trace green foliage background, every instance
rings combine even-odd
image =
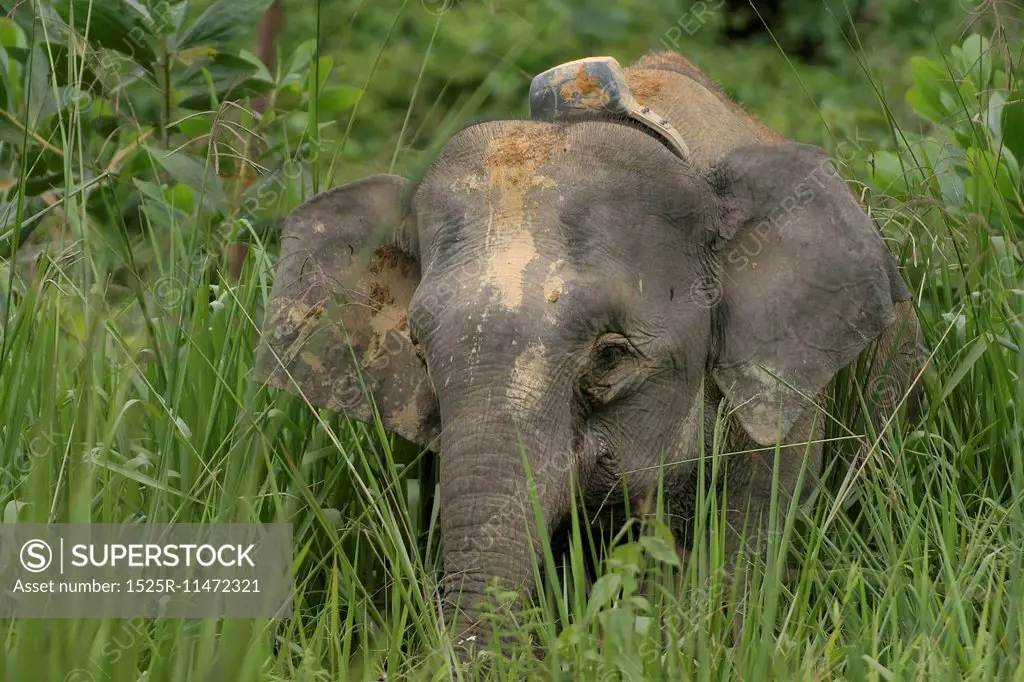
[[[792,0],[783,3],[784,21],[771,27],[773,33],[742,44],[728,43],[721,34],[736,17],[721,0],[699,3],[676,0],[628,0],[605,4],[579,1],[525,2],[506,1],[462,2],[444,15],[439,27],[430,11],[439,4],[385,0],[369,4],[348,0],[324,9],[318,20],[328,39],[322,47],[339,58],[339,74],[348,85],[369,86],[346,148],[347,160],[389,160],[415,88],[418,98],[412,103],[409,128],[429,137],[449,111],[485,84],[486,95],[477,112],[481,117],[526,115],[525,93],[531,77],[554,64],[592,54],[610,54],[625,64],[651,50],[675,49],[687,55],[721,85],[725,92],[781,133],[806,143],[829,145],[836,138],[884,142],[888,126],[881,100],[887,100],[902,124],[913,121],[899,95],[909,84],[905,57],[911,53],[933,54],[969,30],[972,23],[955,0],[922,3],[909,0],[881,3]],[[287,15],[282,51],[286,55],[317,28],[316,13],[301,11]],[[789,51],[807,37],[823,43],[818,64],[804,64],[789,57]],[[415,148],[425,139],[402,138],[405,146]],[[859,49],[858,42],[870,44],[870,50]]]
[[[724,38],[747,20],[723,2],[669,2],[335,0],[287,4],[277,69],[268,69],[252,55],[252,29],[270,0],[29,0],[0,2],[0,439],[1,522],[288,521],[296,528],[296,614],[282,620],[0,620],[0,680],[60,681],[427,679],[716,679],[1022,679],[1024,532],[1024,252],[1022,46],[1019,18],[1000,3],[781,0],[768,33],[739,42]],[[587,55],[611,54],[623,63],[665,46],[680,49],[752,112],[792,139],[824,146],[869,205],[914,292],[931,356],[924,378],[930,408],[915,424],[898,417],[883,434],[857,416],[866,388],[836,394],[832,413],[874,446],[867,465],[850,469],[854,444],[843,429],[829,431],[835,461],[811,513],[791,507],[747,593],[739,594],[722,578],[720,542],[697,548],[684,567],[660,521],[634,528],[604,561],[589,593],[576,572],[589,552],[585,523],[576,518],[569,570],[550,569],[544,596],[524,613],[491,617],[501,642],[482,663],[458,664],[435,607],[440,562],[434,468],[423,454],[393,442],[382,431],[309,406],[251,380],[253,353],[272,276],[281,217],[316,191],[379,170],[416,174],[452,130],[477,117],[525,116],[529,78],[554,64]],[[708,495],[698,517],[716,538],[720,521]],[[800,558],[799,576],[785,586],[779,577],[792,555]],[[747,615],[737,643],[728,615],[741,605]]]

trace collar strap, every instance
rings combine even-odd
[[[553,121],[599,117],[603,115],[625,116],[642,124],[663,139],[677,156],[688,162],[691,157],[687,144],[665,117],[638,103],[632,95],[622,68],[612,56],[586,58],[565,63],[550,69],[533,78],[530,90],[530,114],[532,119]]]

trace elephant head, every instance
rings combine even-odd
[[[619,118],[559,121],[509,120],[474,124],[453,135],[415,187],[395,175],[375,175],[322,194],[296,209],[287,220],[278,271],[266,319],[261,368],[269,383],[362,421],[380,420],[385,428],[440,454],[440,518],[447,616],[460,612],[473,624],[487,584],[530,589],[538,533],[531,501],[536,500],[549,531],[568,519],[573,479],[588,505],[653,491],[660,463],[680,491],[693,476],[701,442],[724,399],[741,435],[760,448],[787,440],[833,377],[896,320],[894,301],[907,296],[894,261],[875,228],[820,149],[786,142],[742,144],[703,163],[687,162],[651,130]],[[528,491],[526,464],[536,485]]]

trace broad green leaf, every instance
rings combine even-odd
[[[292,82],[282,86],[278,90],[275,102],[276,108],[283,111],[293,111],[302,104],[303,94],[302,84],[296,82]]]
[[[20,512],[24,508],[28,506],[27,502],[20,501],[12,499],[5,505],[3,515],[3,523],[8,524],[13,524],[18,522]]]
[[[929,100],[922,89],[915,86],[908,90],[906,96],[906,100],[915,113],[927,120],[936,123],[941,123],[944,118],[940,109],[933,105]]]
[[[322,92],[326,85],[330,73],[333,67],[333,56],[325,56],[317,60],[318,74],[316,69],[311,68],[309,74],[309,82],[312,83],[315,74],[317,77],[317,92]]]
[[[178,45],[180,41],[178,40],[182,33],[186,21],[188,17],[188,10],[190,3],[186,1],[182,1],[168,7],[164,16],[167,22],[173,29],[173,39],[172,45]]]
[[[237,83],[227,85],[223,84],[218,85],[216,91],[218,103],[227,100],[236,100],[259,96],[270,92],[273,88],[273,84],[261,79],[249,78]],[[187,92],[193,93],[185,97],[179,104],[182,108],[193,110],[205,110],[213,107],[208,89],[189,88]]]
[[[44,24],[48,26],[60,26],[66,23],[57,13],[50,3],[33,2],[29,4],[23,3],[16,0],[0,0],[0,12],[6,19],[13,19],[14,23],[23,30],[26,36],[32,35],[34,24],[37,38],[43,35],[40,26]],[[58,32],[52,32],[50,37],[56,40],[62,40]]]
[[[154,38],[141,20],[141,16],[123,0],[91,0],[91,3],[58,3],[57,10],[63,20],[74,26],[75,30],[92,44],[117,51],[130,57],[144,66],[149,66],[157,59],[152,46]]]
[[[1001,124],[1002,142],[1005,147],[1011,150],[1016,159],[1024,161],[1024,90],[1018,89],[1009,93],[1005,103],[1001,109]]]
[[[217,0],[190,26],[177,44],[177,49],[181,50],[197,46],[207,46],[222,49],[228,46],[233,39],[249,34],[273,0]]]
[[[954,144],[944,144],[930,138],[921,140],[919,158],[926,167],[923,174],[917,174],[915,178],[938,187],[939,195],[946,206],[959,207],[965,203],[967,194],[962,177],[966,171],[967,158],[962,148]]]
[[[284,118],[286,132],[294,136],[298,136],[302,134],[307,130],[309,117],[305,112],[295,111]]]
[[[938,92],[941,104],[941,110],[945,118],[952,112],[957,112],[958,118],[962,118],[967,114],[964,111],[964,105],[958,92],[953,89],[942,89]]]
[[[143,196],[155,201],[160,202],[164,201],[163,190],[160,185],[155,184],[155,183],[137,178],[132,178],[132,182]]]
[[[635,655],[636,650],[631,644],[635,631],[635,615],[629,610],[621,608],[613,608],[601,614],[601,621],[606,639],[617,649],[620,656]],[[642,669],[637,661],[619,661],[620,669]]]
[[[189,3],[185,1],[178,1],[173,4],[168,0],[152,0],[147,3],[153,7],[147,7],[143,4],[144,0],[125,0],[139,13],[155,35],[172,33],[180,28],[181,22],[187,10]]]
[[[313,38],[300,44],[296,49],[285,73],[289,75],[300,74],[309,65],[316,50],[316,42]]]
[[[259,57],[247,50],[241,49],[239,52],[239,58],[246,60],[253,64],[256,70],[254,77],[270,82],[274,82],[274,77]]]
[[[911,69],[915,84],[907,93],[907,101],[918,114],[927,119],[937,123],[943,122],[947,112],[942,102],[941,93],[943,89],[949,89],[953,87],[948,73],[942,66],[923,57],[914,57],[910,59]]]
[[[139,208],[141,214],[145,216],[148,221],[149,228],[155,231],[166,233],[185,230],[189,222],[189,216],[174,210],[171,207],[153,202],[145,202]]]
[[[28,100],[28,129],[34,130],[38,127],[41,121],[47,118],[56,111],[56,103],[50,83],[50,69],[48,60],[42,49],[37,45],[32,48],[32,56],[29,63],[25,92]]]
[[[98,76],[92,67],[98,62],[90,59],[83,65],[79,59],[74,65],[69,64],[68,51],[65,45],[55,42],[40,41],[35,44],[47,60],[52,70],[53,79],[58,86],[74,85],[76,88],[90,90],[100,87]],[[31,52],[28,48],[10,47],[5,50],[11,58],[20,64],[26,65]],[[103,62],[103,66],[109,70],[109,64],[115,61],[120,62],[121,57],[111,59]]]
[[[17,25],[6,17],[0,17],[0,45],[5,46],[16,46],[18,43],[18,32]]]
[[[906,196],[908,178],[904,177],[904,171],[899,157],[895,152],[881,150],[873,153],[870,158],[869,168],[871,173],[870,179],[875,188],[882,193],[902,199]]]
[[[639,541],[649,555],[654,559],[659,562],[673,566],[680,566],[680,560],[678,554],[668,541],[662,538],[653,536],[642,536]]]
[[[197,63],[200,63],[207,59],[216,57],[219,53],[217,49],[207,46],[197,46],[177,51],[177,57],[178,61],[190,68],[185,72],[187,74],[192,71],[192,66]]]
[[[206,72],[216,85],[222,84],[229,85],[239,82],[254,75],[257,70],[256,66],[246,59],[232,54],[219,53],[212,56],[204,55],[189,66],[178,80],[178,85],[186,85],[205,84],[207,80]]]
[[[180,132],[190,139],[194,140],[202,136],[207,134],[211,131],[213,122],[213,116],[208,114],[195,114],[184,119],[177,125]]]
[[[185,109],[204,110],[216,106],[210,99],[209,81],[212,80],[218,103],[227,99],[240,99],[264,94],[272,90],[274,85],[265,67],[248,52],[249,57],[221,53],[209,58],[204,58],[194,63],[183,73],[178,82],[179,86],[194,86],[184,88],[184,97],[178,104]]]
[[[38,43],[31,50],[16,48],[7,49],[17,60],[25,65],[21,96],[12,98],[9,104],[14,106],[14,111],[7,110],[16,116],[19,124],[26,119],[24,108],[27,99],[29,108],[27,114],[29,129],[34,131],[54,114],[71,106],[86,107],[93,97],[87,90],[80,90],[76,87],[61,84],[62,80],[60,74],[51,72],[50,63],[43,45]],[[9,87],[5,79],[0,89],[7,93]],[[51,80],[56,80],[58,85],[55,92]],[[59,65],[66,64],[58,60]],[[85,80],[88,81],[88,73]]]
[[[644,613],[648,613],[652,611],[652,606],[650,600],[643,596],[639,595],[635,595],[626,600],[628,604],[634,608],[637,612]],[[650,619],[645,617],[641,617],[637,618],[638,634],[644,634],[647,626],[643,624],[643,621],[650,621]]]
[[[975,147],[967,150],[968,168],[975,181],[979,199],[986,198],[991,201],[997,209],[1004,209],[1007,203],[1016,203],[1016,188],[1019,177],[1019,170],[1011,167],[1008,159],[1013,156],[1005,156],[998,160],[994,153]],[[984,195],[980,192],[983,187],[985,191]]]
[[[141,203],[141,210],[148,218],[152,226],[165,231],[181,228],[189,222],[189,216],[176,208],[167,201],[164,191],[159,185],[133,177],[133,182],[143,199]]]
[[[28,47],[10,46],[5,49],[7,55],[16,62],[22,65],[27,65],[30,51]]]
[[[593,584],[587,609],[587,619],[591,618],[609,604],[615,597],[618,593],[621,586],[621,576],[615,572],[601,577]]]
[[[956,110],[963,112],[966,107],[965,115],[969,114],[968,118],[972,118],[975,114],[980,113],[981,102],[983,101],[979,95],[978,89],[972,77],[966,77],[958,83],[959,98],[956,101]]]
[[[212,163],[208,164],[202,159],[187,155],[183,150],[172,153],[153,147],[146,148],[155,161],[176,180],[192,189],[196,196],[200,197],[202,205],[211,210],[218,211],[226,209],[226,201],[219,177],[215,174]]]
[[[321,91],[318,102],[318,114],[321,120],[348,110],[356,104],[364,92],[359,88],[348,86],[327,87]]]
[[[1001,143],[1002,135],[1002,117],[1003,109],[1006,104],[1006,98],[1001,92],[996,91],[991,94],[989,100],[986,115],[986,123],[997,146]]]
[[[989,44],[986,38],[978,34],[972,34],[965,40],[959,53],[960,59],[960,68],[965,75],[969,75],[983,90],[988,84],[992,75],[992,61]]]
[[[625,570],[634,571],[639,571],[642,561],[642,547],[637,543],[631,542],[617,545],[612,550],[608,561],[610,566]]]
[[[1009,186],[1000,185],[1004,193],[1004,198],[1012,204],[1018,204],[1018,196],[1014,193],[1018,187],[1023,189],[1020,163],[1015,154],[1009,148],[1003,148],[999,155],[1000,167],[1002,171],[1008,174]]]
[[[186,214],[191,214],[194,210],[194,201],[195,195],[192,189],[181,183],[176,184],[163,190],[163,195],[167,203],[174,208]]]

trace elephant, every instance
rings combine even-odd
[[[785,140],[732,102],[693,64],[674,52],[647,55],[623,72],[632,96],[686,141],[684,159],[651,128],[603,110],[570,120],[507,119],[473,123],[454,134],[415,182],[392,174],[373,175],[318,194],[288,215],[272,293],[266,310],[258,367],[263,380],[319,406],[374,424],[439,455],[443,613],[467,639],[486,638],[479,619],[489,584],[528,595],[535,590],[533,563],[540,548],[534,503],[547,530],[565,525],[575,499],[594,509],[654,493],[661,477],[667,501],[674,505],[673,530],[684,544],[694,542],[691,521],[700,458],[710,456],[716,422],[725,419],[728,552],[743,550],[742,529],[766,530],[774,479],[784,495],[805,498],[819,482],[827,396],[842,368],[871,355],[870,384],[884,387],[876,418],[881,425],[914,390],[921,361],[920,327],[897,263],[872,221],[820,148]]]

